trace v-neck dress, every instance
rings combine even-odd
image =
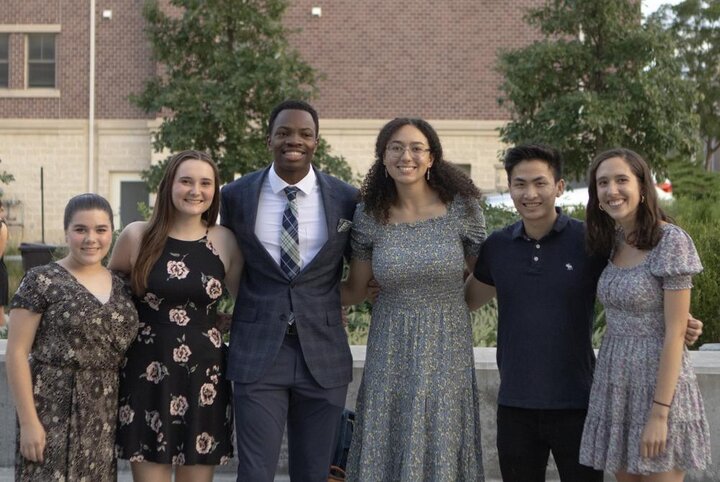
[[[665,335],[664,290],[691,289],[693,275],[701,272],[702,267],[692,240],[686,232],[673,224],[664,224],[660,241],[637,266],[621,267],[609,262],[598,281],[598,297],[605,308],[607,327],[598,356],[580,451],[580,463],[610,472],[624,471],[637,474],[646,474],[673,470],[694,471],[704,469],[710,462],[710,436],[702,398],[687,350],[683,350],[680,372],[669,412],[667,450],[656,458],[643,458],[640,453],[641,438],[652,406]]]
[[[475,375],[470,312],[463,296],[465,256],[476,256],[485,237],[484,220],[479,204],[474,201],[457,198],[448,207],[447,215],[421,222],[404,224],[381,224],[364,211],[364,204],[358,204],[353,223],[352,240],[353,258],[371,260],[374,276],[383,288],[373,306],[367,346],[366,363],[357,399],[357,419],[347,464],[348,482],[479,482],[484,480],[478,403],[479,398]]]
[[[223,292],[224,266],[210,242],[204,237],[196,241],[185,241],[169,238],[158,260],[150,271],[147,289],[143,296],[134,298],[140,320],[140,328],[136,338],[129,350],[121,374],[117,440],[119,458],[177,465],[216,465],[225,463],[233,456],[231,386],[225,375],[227,348],[215,323],[217,306]]]
[[[103,304],[64,268],[55,262],[27,271],[12,301],[10,309],[23,308],[42,315],[31,350],[30,361],[34,401],[40,421],[46,433],[45,463],[35,463],[27,460],[19,453],[19,437],[16,455],[16,481],[116,481],[116,462],[114,448],[118,393],[118,371],[126,350],[137,332],[138,318],[128,288],[117,275],[112,274],[112,290],[109,300]]]

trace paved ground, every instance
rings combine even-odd
[[[0,482],[14,482],[14,476],[13,478],[14,471],[10,468],[0,468]],[[214,478],[214,482],[235,482],[235,478],[232,474],[222,473],[217,473]],[[132,482],[132,478],[130,472],[122,471],[118,475],[118,482]],[[276,477],[275,482],[290,482],[290,478],[286,476]],[[485,482],[502,482],[498,480],[488,480]],[[549,482],[557,482],[555,481],[546,481]]]

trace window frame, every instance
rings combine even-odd
[[[8,89],[10,85],[10,66],[9,62],[10,58],[10,34],[0,32],[0,41],[5,38],[6,48],[6,57],[0,57],[0,65],[5,65],[6,75],[4,79],[0,76],[0,89]],[[3,86],[3,79],[5,81]]]
[[[25,34],[26,45],[25,66],[25,89],[57,89],[57,34],[54,32],[34,32]],[[31,59],[30,47],[31,37],[40,37],[42,39],[48,38],[52,39],[52,48],[53,54],[52,59],[43,58],[43,51],[44,43],[41,44],[41,59]],[[31,65],[49,65],[52,64],[52,85],[32,85],[31,78]]]

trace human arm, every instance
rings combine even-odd
[[[210,241],[220,257],[225,267],[225,284],[233,300],[237,295],[244,265],[244,258],[236,240],[235,234],[226,227],[215,225],[208,234]]]
[[[141,244],[144,231],[146,226],[146,222],[134,222],[125,227],[119,236],[115,243],[108,266],[109,269],[127,274],[131,272],[137,258],[139,248]]]
[[[368,284],[373,277],[371,260],[361,260],[357,258],[353,258],[350,262],[349,272],[346,280],[341,283],[341,305],[346,306],[353,305],[364,301],[368,295]]]
[[[476,279],[474,274],[471,274],[467,279],[465,283],[465,300],[470,310],[473,311],[479,308],[496,296],[496,289],[495,287],[482,282]]]
[[[20,453],[29,460],[37,462],[43,462],[43,454],[46,442],[45,431],[39,419],[35,406],[33,394],[32,379],[28,359],[38,326],[42,315],[22,308],[14,308],[10,313],[11,326],[8,333],[6,356],[8,382],[15,402],[20,428]]]
[[[664,297],[665,336],[658,369],[657,380],[651,409],[641,438],[641,456],[646,457],[655,457],[665,452],[668,430],[668,418],[681,368],[684,340],[687,324],[687,319],[690,303],[690,289],[672,290],[665,289]]]
[[[8,229],[7,225],[3,222],[4,223],[0,223],[0,257],[4,256],[7,247],[8,235]]]

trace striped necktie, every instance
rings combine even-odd
[[[300,272],[301,266],[301,260],[299,248],[297,205],[296,197],[299,190],[296,186],[287,186],[284,190],[288,200],[283,215],[280,242],[281,254],[280,266],[289,279],[293,279]]]

